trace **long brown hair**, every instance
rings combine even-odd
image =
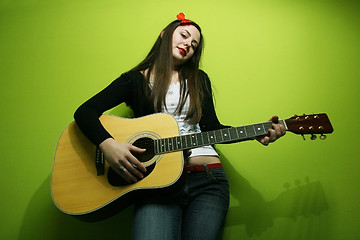
[[[155,112],[159,112],[162,110],[162,106],[166,106],[165,99],[171,80],[174,62],[173,63],[172,46],[172,39],[173,33],[178,26],[184,25],[179,19],[169,24],[158,37],[152,48],[144,60],[134,68],[131,70],[142,71],[147,71],[145,78],[148,85],[150,81],[150,75],[155,80],[149,96],[149,101],[154,104]],[[179,68],[179,79],[181,84],[180,99],[177,109],[177,113],[181,112],[188,96],[190,97],[190,104],[188,112],[185,119],[190,121],[188,122],[192,124],[199,122],[202,116],[201,103],[203,96],[203,92],[202,85],[200,81],[199,70],[199,64],[204,44],[204,42],[200,27],[195,22],[187,23],[193,25],[200,31],[200,41],[194,52],[193,56]]]

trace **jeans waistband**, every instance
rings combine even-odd
[[[221,163],[212,163],[214,164],[210,164],[198,165],[194,166],[186,167],[186,170],[189,172],[202,172],[212,169],[217,168],[221,168],[223,167]]]

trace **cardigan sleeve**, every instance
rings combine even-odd
[[[99,118],[104,112],[124,102],[129,103],[129,99],[131,99],[131,83],[130,79],[126,74],[122,74],[122,75],[101,91],[82,104],[74,113],[74,118],[76,123],[87,138],[93,143],[97,146],[106,139],[112,137],[109,132],[105,130],[100,121]]]
[[[226,128],[230,127],[231,126],[226,126],[220,123],[217,116],[214,105],[212,90],[210,79],[206,73],[202,71],[200,71],[200,79],[202,83],[204,95],[203,97],[202,108],[202,117],[199,124],[202,131],[208,131]]]

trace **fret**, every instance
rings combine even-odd
[[[217,130],[219,131],[216,131],[217,141],[218,139],[220,140],[216,142],[222,141],[220,142],[224,142],[224,136],[221,130]],[[221,136],[221,140],[219,139]]]
[[[162,139],[159,139],[158,142],[158,152],[161,153],[162,152],[161,147],[161,143]]]
[[[209,144],[211,144],[211,145],[216,143],[216,136],[214,131],[210,131],[208,132]]]
[[[172,143],[173,139],[174,138],[168,138],[168,147],[169,145],[168,151],[173,151],[173,141]]]
[[[214,130],[216,131],[212,131],[212,133],[214,141],[213,143],[217,143],[220,139],[219,139],[221,136],[220,137],[218,131]]]
[[[265,128],[263,124],[257,124],[253,125],[254,127],[255,132],[255,136],[266,135],[267,131],[266,132]]]
[[[246,134],[248,138],[253,138],[255,135],[255,130],[253,125],[247,125],[246,127],[245,125]]]
[[[163,147],[163,139],[160,139],[159,144],[159,152],[164,152]]]
[[[210,132],[207,132],[207,135],[208,143],[211,144]]]
[[[198,133],[196,134],[197,138],[196,137],[197,141],[197,145],[200,146],[205,146],[203,142],[203,140],[202,133]]]
[[[157,143],[158,141],[157,145],[158,145],[157,149],[158,147],[158,153],[159,153],[163,152],[161,150],[161,143],[162,139],[158,139]]]
[[[195,134],[191,134],[190,136],[191,142],[191,147],[196,147],[197,146],[196,135]]]
[[[280,124],[284,126],[287,131],[288,129],[286,123],[284,120],[279,120],[279,124]]]
[[[182,149],[186,149],[187,147],[186,142],[186,138],[183,136],[181,136],[181,143]]]
[[[168,149],[166,149],[168,153],[171,149],[171,145],[170,138],[166,138],[166,147]]]
[[[168,138],[165,138],[164,141],[164,152],[168,152]]]
[[[211,144],[210,143],[209,139],[208,134],[207,132],[205,132],[201,133],[201,134],[203,141],[204,146],[207,145]]]
[[[206,139],[207,141],[206,140],[207,144],[210,144],[210,141],[209,132],[205,132],[204,134],[206,134]],[[204,142],[205,142],[205,141],[204,140]]]
[[[238,136],[239,136],[239,139],[245,139],[247,137],[247,133],[246,132],[245,127],[241,126],[243,127],[238,127],[236,128]]]
[[[264,129],[265,134],[268,134],[268,130],[272,128],[272,122],[265,122],[263,123]]]
[[[183,149],[181,142],[181,138],[182,137],[178,136],[176,138],[176,147],[177,145],[176,149],[178,149],[176,150]]]
[[[173,151],[174,150],[174,146],[173,141],[174,138],[169,138],[169,144],[170,148],[169,146],[169,151]]]
[[[189,134],[190,145],[188,146],[192,148],[194,146],[194,142],[195,143],[193,134]]]
[[[154,150],[156,154],[176,151],[178,150],[189,149],[201,146],[211,145],[219,143],[228,142],[236,140],[242,140],[251,139],[257,136],[262,136],[268,134],[268,129],[272,128],[272,122],[265,122],[256,124],[237,127],[226,128],[213,131],[203,132],[173,137],[155,140],[154,143]],[[279,124],[285,125],[284,120],[279,120]]]
[[[165,140],[163,139],[161,139],[160,143],[161,141],[161,152],[164,153],[165,153]]]
[[[191,140],[189,135],[184,135],[184,137],[186,141],[186,149],[192,148],[191,147]]]
[[[172,150],[174,151],[178,149],[177,146],[177,144],[176,137],[172,137]]]
[[[272,128],[272,122],[265,122],[263,123],[264,129],[264,134],[262,135],[267,135],[268,134],[268,130]]]
[[[236,128],[228,128],[229,134],[230,139],[233,140],[240,139],[240,138],[237,131],[236,132]]]
[[[164,148],[165,152],[168,152],[169,150],[169,143],[168,138],[163,139],[165,140],[165,145],[164,143],[165,147]]]
[[[154,152],[156,153],[160,153],[159,148],[159,140],[157,139],[155,140],[154,141],[155,147]]]
[[[228,128],[221,130],[223,137],[224,141],[228,141],[231,140],[230,131],[230,129]]]
[[[192,140],[191,145],[193,148],[194,146],[194,148],[199,146],[199,144],[196,136],[198,135],[195,133],[191,135],[191,140]]]
[[[169,139],[165,138],[164,141],[164,152],[168,152],[168,147],[167,149],[168,143],[167,139],[168,140]]]
[[[172,148],[173,152],[175,150],[177,150],[177,148],[176,137],[173,137],[172,140]]]

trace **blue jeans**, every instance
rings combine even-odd
[[[184,240],[209,240],[216,239],[224,224],[229,205],[229,185],[223,168],[216,168],[202,172],[195,172],[189,173],[187,183],[183,191],[178,198],[170,202],[165,202],[147,201],[138,203],[135,207],[135,211],[132,234],[132,240]]]

